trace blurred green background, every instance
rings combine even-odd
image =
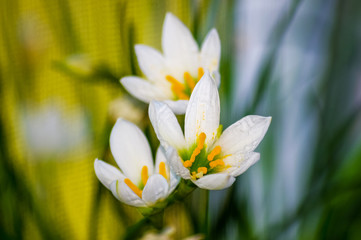
[[[149,231],[155,231],[136,210],[119,202],[96,179],[93,168],[93,161],[97,156],[115,165],[108,148],[110,130],[117,117],[123,117],[135,123],[143,129],[155,150],[158,144],[147,116],[147,106],[129,96],[119,84],[119,79],[126,75],[141,75],[134,53],[134,44],[141,43],[160,49],[162,25],[166,12],[172,12],[189,27],[198,43],[202,42],[207,32],[213,27],[218,30],[222,44],[221,71],[221,121],[225,128],[245,115],[255,114],[273,117],[269,131],[257,150],[261,153],[261,160],[238,179],[230,189],[209,192],[197,189],[185,201],[169,207],[165,214],[165,225],[171,228],[172,240],[198,234],[210,239],[361,239],[361,233],[361,27],[361,2],[357,0],[289,0],[274,1],[260,0],[193,0],[131,0],[78,1],[62,0],[2,0],[0,5],[0,239],[133,239],[139,237],[150,239]]]

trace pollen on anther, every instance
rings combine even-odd
[[[200,80],[204,74],[204,71],[202,67],[201,67],[199,68],[198,69],[198,80]]]
[[[205,167],[200,167],[197,169],[198,173],[203,172],[203,174],[206,174],[207,172],[207,168]]]
[[[224,166],[225,164],[223,160],[222,159],[218,159],[216,160],[215,160],[209,163],[209,165],[212,169],[213,168],[217,166]]]
[[[127,186],[137,195],[141,198],[142,198],[142,191],[135,185],[133,183],[130,179],[126,178],[125,177],[124,181]]]
[[[149,175],[148,174],[148,170],[147,166],[143,166],[141,173],[141,179],[144,186],[146,185]]]
[[[159,167],[159,174],[160,174],[166,179],[168,179],[167,176],[165,163],[164,162],[160,162]]]
[[[185,163],[188,161],[186,161],[182,164],[185,164],[189,167],[193,165],[192,164],[195,160],[195,159],[200,153],[204,146],[204,143],[206,138],[206,134],[203,132],[201,132],[198,137],[198,144],[196,148],[194,150],[189,161],[191,163]],[[185,165],[183,166],[187,167]]]
[[[175,95],[180,99],[189,99],[189,95],[188,97],[184,92],[185,88],[183,84],[178,81],[178,80],[173,77],[169,75],[168,75],[165,77],[167,81],[169,81],[172,85],[172,87],[171,88]]]
[[[190,160],[185,161],[183,162],[183,166],[187,168],[192,166],[192,161]]]
[[[211,161],[213,160],[215,156],[221,153],[221,148],[220,146],[216,146],[210,153],[207,157],[208,160]]]
[[[195,86],[195,82],[193,78],[192,77],[189,72],[185,72],[184,75],[184,79],[187,84],[191,90],[193,90]]]

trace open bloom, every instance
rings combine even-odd
[[[135,50],[140,68],[144,74],[146,79],[133,76],[128,76],[121,79],[121,83],[132,95],[141,100],[148,103],[152,100],[165,101],[176,114],[184,114],[190,96],[196,84],[203,75],[206,70],[211,72],[214,76],[218,86],[219,82],[219,75],[218,70],[220,55],[220,40],[217,32],[214,28],[209,32],[204,41],[200,50],[189,29],[178,19],[170,13],[167,13],[163,26],[162,41],[163,55],[158,51],[150,47],[143,45],[136,45]]]
[[[220,112],[219,94],[216,86],[209,73],[206,73],[196,86],[191,96],[185,115],[184,136],[176,118],[174,114],[166,104],[156,101],[151,102],[149,109],[149,115],[156,133],[168,156],[169,163],[172,170],[178,175],[185,179],[189,179],[196,185],[201,188],[213,190],[223,189],[232,185],[236,177],[244,172],[260,158],[260,153],[253,152],[263,138],[270,124],[271,117],[251,116],[246,116],[229,127],[222,133],[222,128],[219,124]]]
[[[179,182],[179,178],[169,170],[166,159],[161,147],[157,150],[155,166],[154,167],[151,151],[148,143],[142,131],[133,124],[125,120],[119,118],[112,130],[110,138],[110,149],[121,171],[109,164],[97,159],[95,160],[94,165],[96,175],[103,185],[109,189],[117,199],[129,205],[137,207],[150,207],[155,206],[157,202],[164,200],[175,188]]]

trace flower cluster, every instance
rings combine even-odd
[[[163,55],[150,47],[139,45],[135,47],[140,67],[147,79],[131,76],[122,78],[121,83],[133,96],[145,102],[149,102],[149,117],[161,145],[157,151],[154,165],[151,150],[146,138],[140,129],[130,122],[119,118],[110,135],[110,148],[120,170],[96,158],[94,165],[96,174],[100,181],[110,190],[117,199],[127,204],[140,208],[163,208],[177,196],[182,196],[180,188],[184,184],[205,189],[216,190],[226,188],[232,185],[237,177],[259,160],[260,154],[254,151],[265,135],[271,122],[271,118],[252,115],[244,117],[223,131],[222,126],[219,122],[220,116],[220,102],[218,88],[220,78],[218,71],[220,52],[220,41],[216,30],[211,30],[204,41],[200,51],[189,30],[173,14],[167,13],[165,20],[162,39]],[[175,114],[184,114],[184,134]]]

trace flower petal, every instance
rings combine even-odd
[[[157,151],[156,158],[156,165],[155,163],[156,168],[155,172],[158,173],[159,173],[159,166],[161,162],[163,162],[165,163],[167,178],[168,176],[169,186],[169,194],[175,189],[178,184],[180,180],[180,178],[172,171],[170,171],[168,162],[164,151],[165,151],[163,147],[160,146]]]
[[[211,72],[214,71],[218,71],[219,64],[221,52],[221,45],[219,37],[216,29],[212,29],[208,34],[205,39],[202,45],[201,50],[200,57],[201,55],[201,63],[202,67],[203,67]]]
[[[173,113],[178,115],[185,114],[187,106],[189,101],[187,100],[178,100],[176,101],[168,100],[163,101],[168,105],[173,112]]]
[[[154,174],[148,179],[147,183],[143,189],[142,198],[147,205],[152,205],[156,203],[156,202],[164,199],[168,196],[168,192],[169,186],[167,181],[162,175],[158,174]]]
[[[230,186],[234,183],[235,179],[234,177],[225,173],[215,173],[217,174],[212,174],[206,175],[195,181],[193,181],[195,185],[203,189],[214,190],[220,190],[226,188]]]
[[[178,73],[175,77],[180,74],[182,74],[186,71],[190,72],[193,76],[197,74],[199,57],[198,51],[198,46],[191,33],[187,27],[177,18],[171,13],[167,13],[165,19],[163,27],[162,40],[162,46],[165,58],[169,61],[173,71]]]
[[[156,101],[151,101],[149,108],[149,117],[159,140],[164,148],[166,148],[170,145],[178,149],[185,148],[185,142],[183,134],[176,117],[169,107],[165,103]]]
[[[206,144],[211,145],[217,136],[217,130],[219,126],[220,110],[220,106],[218,90],[213,79],[211,77],[208,70],[203,76],[194,89],[192,93],[190,98],[185,116],[185,138],[188,145],[193,145],[202,131],[207,135]]]
[[[129,77],[124,77],[120,80],[125,89],[132,95],[137,98],[144,102],[148,103],[152,100],[160,100],[171,99],[173,94],[169,91],[168,93],[162,88],[151,83],[150,82],[138,77],[128,76]]]
[[[95,174],[102,184],[109,189],[110,189],[110,185],[113,181],[118,180],[124,180],[125,177],[118,169],[111,165],[101,160],[97,159],[96,159],[94,163]]]
[[[228,169],[227,170],[227,171],[231,176],[236,177],[243,173],[250,167],[257,162],[260,158],[260,154],[256,152],[252,152],[245,155],[239,156],[238,154],[238,159],[233,159],[235,160],[232,164],[231,162],[232,167]],[[227,164],[229,164],[229,159],[227,162],[227,158],[223,161]]]
[[[168,161],[171,172],[172,171],[177,175],[183,178],[184,179],[190,179],[191,177],[188,169],[183,166],[183,163],[176,150],[172,147],[168,147],[166,150],[166,154]]]
[[[131,180],[135,185],[139,185],[141,182],[141,171],[143,166],[147,166],[149,175],[153,174],[153,163],[151,151],[147,140],[143,133],[137,126],[132,123],[122,119],[118,119],[115,125],[112,130],[110,138],[110,148],[113,155],[118,165],[123,172],[125,176]]]
[[[220,73],[218,71],[214,71],[211,73],[213,78],[215,81],[217,88],[219,88],[221,79]]]
[[[228,154],[241,153],[252,152],[258,145],[263,138],[268,129],[271,121],[271,117],[265,117],[253,115],[250,115],[245,117],[233,124],[224,131],[217,142],[214,144],[221,146],[223,153]]]
[[[126,204],[136,207],[145,207],[146,205],[144,201],[137,195],[126,185],[124,181],[115,181],[111,183],[110,188],[114,196],[120,201]]]
[[[147,78],[154,83],[162,85],[170,89],[170,85],[166,80],[165,76],[168,74],[166,65],[165,60],[161,53],[154,49],[150,47],[143,45],[139,44],[135,46],[135,53],[136,53],[139,65],[140,68]]]

